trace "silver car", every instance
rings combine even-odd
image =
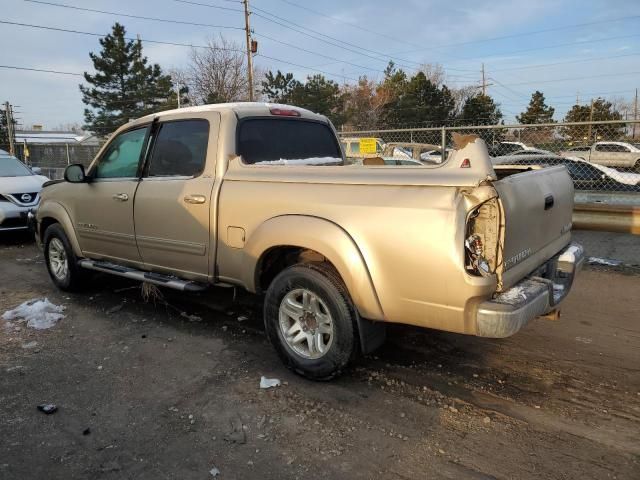
[[[29,228],[28,221],[28,214],[30,210],[35,210],[39,203],[42,186],[49,178],[37,174],[37,170],[33,171],[18,159],[0,150],[0,231],[25,230]]]

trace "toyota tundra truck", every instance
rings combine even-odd
[[[102,272],[187,292],[201,292],[215,286],[236,286],[263,296],[265,331],[286,366],[312,379],[330,379],[339,373],[357,354],[370,352],[384,341],[386,323],[393,322],[484,337],[509,337],[537,316],[555,317],[584,259],[582,246],[570,242],[574,187],[564,166],[525,172],[494,171],[483,140],[474,136],[455,136],[455,148],[444,163],[428,166],[348,165],[334,129],[328,118],[294,106],[255,103],[237,103],[191,107],[148,115],[118,128],[86,171],[82,165],[68,165],[64,180],[47,183],[36,215],[38,239],[43,246],[49,275],[56,286],[64,291],[82,288],[88,272]]]

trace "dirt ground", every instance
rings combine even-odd
[[[510,339],[498,340],[468,337],[402,326],[390,327],[388,343],[374,355],[365,358],[333,383],[310,383],[285,369],[264,337],[258,298],[240,294],[234,302],[232,289],[219,289],[205,295],[186,297],[165,291],[165,300],[145,303],[136,284],[98,276],[85,293],[68,295],[55,290],[47,275],[40,251],[24,238],[0,236],[0,314],[28,299],[43,297],[66,306],[66,317],[48,331],[0,324],[0,479],[212,479],[211,469],[219,469],[218,479],[433,479],[639,479],[640,471],[640,274],[592,267],[583,271],[565,304],[560,322],[536,320]],[[283,386],[267,390],[258,389],[261,375],[281,379]],[[44,402],[58,405],[57,413],[47,416],[35,408]]]

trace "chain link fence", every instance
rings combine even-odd
[[[364,131],[343,131],[339,133],[346,154],[350,161],[358,163],[367,157],[380,157],[386,165],[437,165],[443,163],[443,152],[445,161],[451,150],[453,133],[474,134],[485,140],[495,168],[516,168],[524,171],[558,165],[565,165],[575,185],[576,192],[587,194],[594,193],[618,194],[631,198],[631,203],[640,201],[640,125],[640,121],[607,121],[524,125],[456,126],[432,128],[392,129]],[[371,146],[375,138],[376,153],[362,153],[360,146],[364,137]],[[599,201],[610,203],[607,199]]]
[[[87,168],[101,147],[97,145],[86,145],[59,143],[45,144],[29,144],[27,147],[29,153],[28,158],[25,154],[25,148],[23,143],[18,143],[15,147],[16,151],[15,156],[31,167],[37,167],[41,169],[41,174],[53,179],[59,179],[63,178],[64,171],[67,165],[77,163],[83,164]],[[9,145],[0,145],[0,150],[9,151]]]

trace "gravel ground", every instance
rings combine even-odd
[[[284,369],[263,334],[258,298],[221,288],[204,295],[187,297],[165,290],[164,297],[144,302],[137,284],[98,276],[83,294],[68,295],[55,290],[47,276],[40,251],[23,237],[0,236],[0,314],[26,300],[43,296],[66,308],[66,317],[50,330],[36,330],[0,321],[0,479],[212,479],[211,469],[219,469],[218,479],[506,478],[565,479],[640,479],[640,276],[637,271],[593,266],[582,272],[564,306],[560,322],[535,320],[509,340],[482,339],[402,326],[390,327],[388,343],[378,352],[361,360],[341,378],[329,383],[311,383]],[[279,378],[284,384],[268,390],[258,389],[261,375]],[[42,403],[56,403],[59,411],[47,416],[35,408]]]

